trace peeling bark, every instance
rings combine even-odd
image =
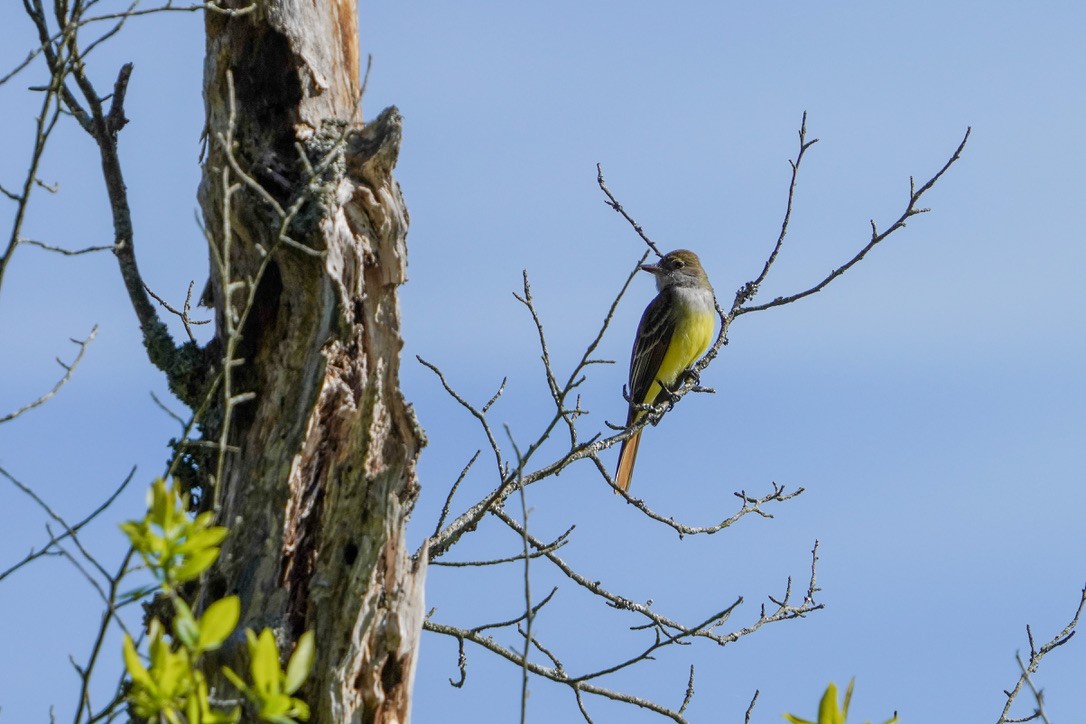
[[[256,285],[253,307],[241,332],[241,366],[232,369],[234,391],[256,393],[233,413],[228,442],[238,450],[229,454],[216,494],[221,520],[232,532],[201,594],[204,600],[235,592],[242,598],[242,626],[274,628],[285,653],[304,630],[316,631],[317,663],[303,694],[313,710],[313,722],[407,722],[423,611],[424,555],[415,563],[406,552],[405,523],[418,491],[415,464],[425,438],[399,388],[400,322],[396,288],[405,281],[408,215],[392,172],[400,145],[401,117],[394,107],[369,124],[361,123],[357,15],[354,0],[267,0],[247,15],[206,14],[205,98],[210,139],[200,198],[212,243],[230,259],[229,281],[213,263],[211,289],[221,336],[228,314],[236,314],[251,283]],[[241,169],[284,209],[302,197],[306,200],[285,230],[292,241],[321,253],[307,254],[279,241],[280,221],[268,199],[244,186],[231,196],[227,219],[222,177],[230,162],[215,135],[226,130],[231,114],[227,75],[233,75],[235,114],[233,155]],[[237,650],[226,650],[225,663],[244,668]],[[260,274],[265,250],[272,258]]]

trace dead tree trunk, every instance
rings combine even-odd
[[[424,561],[412,562],[407,552],[404,523],[418,492],[415,465],[424,436],[398,387],[400,338],[397,287],[405,281],[407,212],[392,173],[400,141],[400,115],[392,107],[364,126],[361,121],[357,12],[354,0],[262,0],[244,15],[207,12],[205,78],[208,144],[200,195],[212,254],[212,291],[223,352],[222,411],[206,428],[221,433],[221,460],[207,465],[221,522],[232,530],[219,562],[203,587],[203,601],[236,591],[242,599],[242,626],[274,629],[285,652],[305,630],[316,630],[317,664],[303,695],[312,707],[314,722],[407,722],[423,606]],[[232,665],[245,667],[237,651],[223,655]]]

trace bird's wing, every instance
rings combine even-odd
[[[674,330],[673,318],[670,312],[670,301],[665,293],[660,293],[647,307],[640,321],[631,356],[630,372],[628,389],[631,400],[637,403],[651,403],[655,401],[646,399],[670,345]],[[627,424],[633,421],[637,413],[631,406]]]

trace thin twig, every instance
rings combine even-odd
[[[1022,659],[1020,654],[1016,652],[1015,659],[1019,667],[1020,671],[1025,677],[1025,682],[1030,690],[1036,705],[1035,711],[1032,717],[1025,719],[1038,719],[1046,724],[1051,724],[1044,707],[1044,692],[1035,686],[1025,664]]]
[[[72,724],[79,724],[84,711],[90,712],[89,690],[92,672],[102,651],[105,638],[111,624],[116,617],[118,590],[121,581],[124,577],[135,551],[131,546],[123,559],[115,574],[111,577],[107,597],[107,605],[102,617],[86,666],[81,668],[81,686],[78,699],[78,705]]]
[[[656,245],[647,235],[640,224],[635,221],[626,211],[624,207],[620,204],[607,186],[603,175],[601,163],[597,163],[597,182],[600,188],[607,197],[606,203],[613,209],[625,218],[635,231],[649,247],[659,258],[664,256]]]
[[[515,555],[496,559],[472,561],[446,561],[440,559],[433,561],[431,565],[451,567],[482,567],[517,562],[525,559],[526,553],[522,552]],[[559,536],[556,540],[540,549],[534,550],[527,553],[528,558],[539,558],[552,551],[556,551],[566,545],[569,536],[576,527],[572,526]]]
[[[367,63],[366,68],[361,85],[359,93],[359,103],[364,97],[367,89],[373,62],[373,56],[370,52],[367,56]]]
[[[172,410],[156,395],[154,391],[150,391],[150,395],[156,406],[169,416],[183,428],[185,427],[186,421],[179,415]]]
[[[529,677],[529,671],[527,666],[532,640],[532,632],[534,617],[532,605],[530,574],[530,563],[531,559],[529,542],[527,537],[529,513],[526,498],[526,492],[524,487],[520,486],[519,491],[522,513],[522,524],[524,532],[522,537],[523,549],[523,587],[525,603],[525,639],[523,651],[523,659],[521,693],[521,724],[527,724],[527,712]],[[556,586],[551,595],[558,590]]]
[[[481,409],[477,409],[452,389],[439,367],[418,357],[419,362],[435,373],[448,394],[478,420],[494,453],[501,482],[490,494],[466,510],[447,526],[429,539],[430,561],[436,560],[458,541],[464,533],[474,529],[488,510],[503,503],[507,496],[516,490],[517,485],[528,485],[547,478],[564,469],[577,460],[592,456],[599,451],[626,439],[657,417],[647,415],[629,429],[607,439],[599,440],[595,437],[586,442],[578,443],[571,413],[565,407],[564,399],[578,385],[582,369],[595,362],[591,357],[609,326],[619,302],[628,289],[639,267],[635,267],[622,285],[604,318],[599,332],[589,345],[560,392],[556,412],[544,430],[520,459],[516,472],[509,471],[486,418],[486,412],[505,388],[505,379],[494,397]],[[548,438],[557,423],[564,419],[570,427],[571,445],[569,452],[557,460],[531,473],[523,473],[522,469]]]
[[[612,317],[614,304],[598,334],[563,386],[549,351],[550,345],[525,272],[523,276],[523,293],[515,297],[528,308],[538,338],[547,389],[555,409],[547,427],[522,454],[514,443],[518,465],[511,470],[497,443],[487,413],[495,398],[480,409],[456,393],[436,365],[419,360],[437,375],[447,393],[479,421],[494,454],[499,479],[490,492],[448,523],[451,492],[429,544],[431,560],[436,560],[458,542],[464,533],[475,530],[488,512],[501,521],[522,539],[525,549],[521,555],[480,564],[544,558],[575,583],[613,608],[630,611],[643,620],[632,629],[652,632],[652,638],[633,654],[594,671],[572,676],[560,666],[558,657],[543,645],[531,631],[521,631],[526,646],[519,652],[496,643],[477,629],[465,629],[427,621],[427,629],[458,638],[461,685],[466,677],[464,641],[472,641],[510,660],[526,674],[531,673],[572,687],[582,717],[591,722],[581,692],[612,695],[591,690],[589,680],[609,675],[649,659],[661,647],[685,644],[687,639],[706,638],[723,647],[772,623],[800,618],[823,607],[817,600],[818,540],[811,549],[810,575],[805,589],[795,591],[790,577],[781,596],[769,596],[755,621],[726,633],[717,632],[743,602],[742,597],[693,626],[681,624],[644,605],[613,593],[573,569],[502,508],[509,495],[563,471],[582,458],[590,459],[606,482],[613,483],[598,453],[629,438],[647,425],[658,422],[676,401],[689,392],[708,392],[695,375],[685,376],[672,399],[648,410],[637,423],[605,438],[597,434],[587,441],[579,441],[575,421],[584,414],[578,394],[575,406],[568,403],[585,379],[584,368],[599,361],[591,357]],[[758,306],[748,306],[778,259],[790,227],[802,161],[815,140],[808,140],[805,113],[799,132],[799,148],[793,161],[786,205],[778,236],[757,276],[738,291],[730,309],[714,304],[721,322],[716,340],[692,369],[700,374],[712,361],[726,343],[730,323],[741,314],[793,302],[818,291],[860,261],[871,248],[905,225],[905,219],[925,211],[917,203],[960,156],[969,133],[942,169],[920,188],[910,187],[910,201],[902,217],[881,234],[873,227],[871,240],[849,262],[811,289]],[[768,518],[773,516],[763,508],[772,502],[784,502],[804,492],[802,488],[790,493],[774,482],[771,493],[758,497],[739,491],[740,510],[710,526],[690,526],[650,510],[643,501],[625,496],[628,502],[652,520],[666,524],[681,535],[717,533],[749,513]],[[564,421],[570,432],[570,444],[553,460],[528,470],[529,457],[547,440],[554,426]],[[627,220],[651,251],[661,252],[610,191],[597,165],[597,181],[610,206]],[[680,721],[694,691],[692,670],[681,707],[674,711],[654,703],[649,709]],[[552,664],[550,668],[530,660],[531,647],[543,652]],[[526,611],[522,620],[532,612],[530,589],[526,588]],[[757,698],[756,691],[745,714],[748,724]],[[623,293],[637,273],[635,266],[623,289]],[[522,686],[522,718],[524,714],[526,685]]]
[[[714,534],[729,527],[745,516],[753,513],[765,518],[773,518],[772,514],[763,510],[761,506],[771,502],[784,502],[804,494],[805,490],[802,486],[791,492],[786,492],[786,488],[773,481],[772,492],[760,497],[752,497],[744,491],[738,491],[733,494],[741,500],[741,507],[737,512],[715,524],[706,526],[692,526],[677,521],[671,516],[666,516],[650,508],[644,500],[635,497],[615,486],[609,471],[597,456],[593,456],[593,461],[600,473],[618,493],[622,495],[629,504],[651,519],[662,523],[676,531],[681,539],[688,535]]]
[[[799,131],[799,150],[794,161],[789,161],[792,172],[787,197],[786,207],[777,241],[772,251],[763,266],[761,273],[752,281],[747,283],[737,296],[737,301],[741,304],[755,296],[761,284],[766,278],[784,243],[792,213],[795,193],[800,165],[807,150],[819,140],[806,141],[806,126],[807,114],[804,110]]]
[[[745,713],[744,720],[744,724],[750,724],[752,714],[757,700],[761,690],[756,690]]]
[[[156,293],[144,282],[144,288],[163,308],[180,318],[186,332],[191,342],[196,343],[196,339],[191,329],[191,325],[203,325],[208,324],[213,320],[194,320],[190,319],[189,314],[194,283],[190,281],[182,310],[178,310],[172,306]]]
[[[1024,669],[1012,690],[1006,691],[1007,700],[996,724],[1007,724],[1035,719],[1038,715],[1040,709],[1027,719],[1013,719],[1009,718],[1011,708],[1023,686],[1028,681],[1030,676],[1036,673],[1043,658],[1051,651],[1067,643],[1075,635],[1077,626],[1086,604],[1086,585],[1080,593],[1080,599],[1073,616],[1069,623],[1049,641],[1038,648],[1034,646],[1032,632],[1027,625],[1027,637],[1030,643],[1030,655],[1029,664]]]
[[[82,359],[88,346],[94,339],[97,333],[98,328],[96,324],[85,339],[81,340],[71,339],[79,348],[77,355],[69,364],[56,360],[65,371],[60,380],[54,385],[52,389],[35,400],[12,412],[0,417],[0,424],[7,422],[18,417],[28,411],[42,405],[55,396],[64,385],[68,383]]]
[[[23,181],[22,191],[17,194],[6,192],[7,197],[14,199],[17,205],[6,247],[0,257],[0,288],[2,288],[5,274],[17,247],[22,241],[21,234],[43,154],[48,140],[61,114],[60,89],[63,85],[63,80],[69,69],[66,61],[58,61],[51,52],[50,72],[51,78],[43,97],[40,111],[36,118],[34,140],[27,172]],[[27,6],[28,10],[39,31],[39,35],[46,34],[44,14],[40,9],[36,14]]]
[[[694,674],[695,670],[692,664],[690,668],[687,686],[683,700],[678,710],[680,714],[684,713],[689,704],[692,700],[695,691],[694,684]]]
[[[115,246],[111,245],[91,246],[79,249],[72,250],[48,244],[35,240],[23,238],[19,240],[19,244],[23,244],[40,248],[44,250],[60,254],[66,256],[75,256],[104,251],[115,251]]]
[[[561,393],[551,365],[550,356],[542,323],[534,304],[527,270],[522,270],[523,297],[514,293],[514,297],[528,308],[536,328],[540,346],[542,353],[541,358],[544,365],[544,371],[549,391],[552,399],[558,407],[562,407]]]
[[[511,619],[483,624],[469,629],[474,633],[478,633],[489,630],[516,626],[525,621],[536,613],[551,601],[558,589],[554,587],[551,592],[538,603],[531,607],[527,608],[525,612]]]
[[[677,722],[686,722],[681,714],[650,700],[581,681],[573,682],[553,668],[530,662],[525,662],[520,655],[512,650],[497,643],[490,637],[467,630],[449,626],[427,619],[423,624],[424,630],[451,636],[462,641],[470,641],[497,654],[519,666],[527,666],[530,672],[556,682],[567,684],[575,690],[634,705],[667,717]],[[462,675],[466,669],[461,669]]]
[[[481,449],[478,449],[461,471],[456,480],[451,487],[447,496],[433,533],[431,537],[435,537],[439,533],[447,518],[453,497],[462,481],[463,481],[481,453]]]
[[[127,10],[80,18],[75,22],[66,23],[64,28],[47,37],[44,43],[29,52],[26,57],[0,78],[0,87],[6,83],[31,64],[49,46],[55,43],[67,34],[73,34],[83,27],[97,23],[133,18],[168,12],[212,12],[227,16],[239,16],[251,13],[258,7],[256,2],[241,8],[224,8],[213,2],[197,3],[182,6],[173,4],[172,0],[169,0],[166,4],[155,8],[135,9],[135,2]],[[93,44],[97,44],[105,38],[100,38]]]
[[[63,533],[56,536],[51,535],[48,542],[36,550],[32,550],[21,560],[0,573],[0,582],[34,560],[43,556],[50,555],[52,550],[55,545],[77,532],[103,512],[113,503],[133,479],[136,470],[134,466],[128,474],[104,502],[79,521],[69,526],[65,524]],[[9,479],[18,487],[28,494],[54,518],[47,505],[0,467],[0,473]]]
[[[922,208],[917,205],[921,199],[961,156],[972,129],[968,128],[957,148],[940,170],[918,189],[911,182],[909,199],[905,209],[897,219],[884,231],[879,233],[873,219],[871,223],[872,231],[868,243],[850,259],[842,265],[836,268],[815,285],[803,291],[786,296],[778,297],[769,302],[759,305],[745,307],[741,306],[733,307],[732,314],[733,318],[751,312],[761,311],[794,302],[819,292],[862,260],[875,246],[906,225],[907,220],[913,216],[928,212],[928,208]],[[737,297],[737,303],[741,305],[743,301],[739,300],[739,296],[747,294],[742,289]]]

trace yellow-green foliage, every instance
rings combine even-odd
[[[148,661],[146,665],[127,633],[123,642],[123,659],[132,684],[126,698],[137,715],[148,720],[173,724],[236,724],[242,717],[241,705],[212,707],[207,684],[201,665],[202,654],[220,648],[236,629],[241,612],[238,596],[229,596],[211,603],[198,619],[179,594],[178,585],[198,578],[217,558],[228,529],[212,525],[210,512],[191,518],[187,512],[188,499],[160,479],[151,487],[148,512],[142,520],[125,522],[121,526],[174,608],[172,635],[156,618],[149,627]],[[312,669],[315,653],[313,632],[303,633],[283,672],[273,632],[266,628],[258,635],[247,629],[251,684],[226,666],[221,672],[249,701],[258,719],[279,724],[295,724],[309,719],[308,705],[291,695],[299,689]]]
[[[179,494],[160,479],[153,484],[149,493],[148,512],[142,520],[124,522],[120,528],[126,534],[152,574],[157,578],[164,589],[170,590],[182,583],[195,579],[215,562],[219,553],[219,545],[227,534],[227,528],[220,526],[210,526],[214,515],[208,511],[190,519],[188,512],[188,496]]]
[[[309,719],[309,709],[305,702],[291,696],[303,683],[311,668],[315,651],[313,631],[309,631],[301,636],[284,672],[280,666],[279,657],[273,633],[265,628],[258,637],[250,630],[246,630],[250,660],[250,669],[253,685],[248,687],[243,679],[228,667],[223,668],[224,675],[250,699],[260,719],[278,724],[293,724],[296,719],[305,720]]]
[[[838,708],[837,701],[837,686],[831,682],[828,686],[820,702],[817,720],[813,721],[801,718],[791,714],[784,714],[784,718],[793,724],[846,724],[846,719],[853,690],[854,678],[849,684],[844,697],[843,707]],[[884,724],[898,724],[898,717],[896,712],[893,717],[887,720]]]

